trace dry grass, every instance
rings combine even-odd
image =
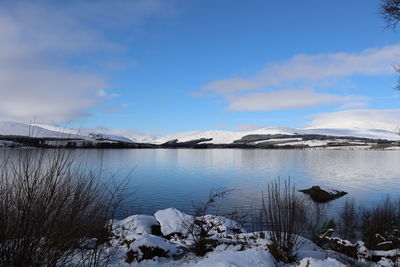
[[[10,154],[5,151],[5,155],[0,164],[0,266],[51,266],[72,264],[72,256],[81,251],[86,251],[80,255],[86,255],[78,265],[98,266],[103,263],[100,259],[101,243],[107,239],[108,232],[107,225],[123,198],[123,184],[113,187],[100,181],[100,171],[90,171],[84,165],[76,163],[73,150],[64,151],[59,149],[52,150],[34,149],[20,149],[16,158],[11,159]],[[97,238],[88,250],[87,238]]]
[[[209,233],[219,225],[211,223],[206,220],[206,216],[210,208],[215,207],[216,201],[224,197],[230,191],[224,188],[218,188],[210,191],[207,201],[196,206],[194,206],[195,212],[192,220],[188,222],[183,222],[185,227],[188,231],[189,236],[193,239],[193,243],[189,249],[198,256],[204,256],[208,252],[212,250],[213,242],[208,238],[212,235]]]
[[[396,200],[393,200],[388,197],[385,200],[370,208],[364,208],[361,212],[360,226],[361,238],[365,243],[368,248],[373,249],[378,248],[380,243],[392,242],[398,244],[400,247],[400,199]]]
[[[302,232],[306,218],[306,211],[303,200],[296,195],[294,186],[291,185],[290,180],[286,181],[282,185],[279,179],[278,180],[270,183],[266,194],[262,200],[263,207],[262,212],[262,216],[264,220],[265,228],[268,232],[271,243],[269,246],[269,250],[277,260],[285,262],[292,262],[301,246],[298,234]]]
[[[339,214],[339,217],[337,231],[339,236],[344,239],[352,241],[356,241],[357,237],[357,233],[359,226],[359,211],[358,213],[355,206],[355,202],[354,200],[346,199],[345,203],[342,209]]]

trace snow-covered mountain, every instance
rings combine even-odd
[[[74,135],[78,135],[86,137],[94,137],[107,139],[115,141],[130,143],[134,142],[139,143],[151,143],[155,137],[151,135],[140,134],[140,133],[134,131],[121,129],[111,129],[102,127],[92,128],[88,128],[72,129],[67,127],[63,127],[50,125],[40,124],[35,124],[42,128],[58,132],[68,133]]]
[[[299,134],[306,135],[314,134],[334,136],[347,136],[363,138],[393,140],[400,140],[400,136],[393,131],[377,129],[366,129],[356,128],[352,129],[328,128],[305,128],[301,129],[282,127],[267,127],[251,131],[239,131],[235,132],[227,131],[203,131],[179,133],[174,135],[167,135],[153,140],[153,143],[158,144],[162,144],[173,140],[177,140],[177,142],[187,142],[202,139],[213,139],[208,141],[204,141],[204,143],[221,144],[229,144],[240,139],[245,136],[252,135],[274,135],[278,134],[287,135],[295,135]]]
[[[65,138],[69,136],[76,136],[76,134],[71,132],[65,131],[55,131],[50,129],[46,129],[36,125],[25,124],[16,122],[4,121],[0,121],[0,135],[7,136],[28,136],[42,138]]]
[[[224,131],[220,130],[200,131],[195,131],[166,135],[159,138],[154,139],[152,143],[158,144],[162,144],[171,141],[176,140],[179,142],[186,142],[194,140],[203,139],[212,139],[211,141],[207,141],[207,143],[218,144],[229,144],[235,141],[240,139],[244,136],[248,135],[261,134],[292,134],[297,131],[294,129],[282,127],[269,127],[251,131]]]
[[[311,127],[298,129],[285,127],[268,127],[250,131],[224,131],[220,130],[208,131],[195,131],[166,135],[157,137],[138,133],[133,131],[102,128],[91,129],[83,128],[79,130],[56,126],[36,124],[26,124],[14,122],[0,122],[0,135],[29,136],[45,138],[64,138],[81,139],[93,141],[102,141],[107,140],[128,143],[146,143],[160,145],[167,143],[176,143],[195,142],[198,144],[211,144],[216,145],[238,143],[255,144],[267,141],[276,143],[276,139],[266,136],[281,135],[278,141],[285,144],[296,145],[310,145],[307,135],[324,135],[338,137],[349,137],[390,140],[400,140],[400,136],[394,130],[357,128],[348,129],[336,128],[323,128]],[[336,141],[334,137],[324,142],[326,143]],[[306,136],[306,138],[299,138],[300,135]],[[323,144],[320,142],[315,142],[312,144]],[[340,138],[341,141],[349,141],[345,139]]]
[[[87,130],[79,130],[63,127],[53,126],[49,125],[35,124],[26,124],[15,122],[4,121],[0,121],[0,135],[7,136],[27,136],[39,138],[64,138],[73,139],[96,140],[104,140],[117,141],[129,143],[132,143],[133,141],[127,137],[109,134],[105,134],[100,132],[96,132]]]

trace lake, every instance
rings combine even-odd
[[[91,167],[98,166],[102,160],[104,170],[103,179],[107,179],[115,172],[119,178],[124,177],[133,169],[130,181],[130,185],[135,193],[127,202],[128,210],[152,214],[157,210],[172,207],[188,212],[193,211],[193,204],[200,203],[206,200],[209,192],[212,188],[225,187],[233,190],[222,199],[219,203],[217,212],[226,212],[233,209],[242,209],[259,206],[263,190],[265,191],[268,183],[278,178],[285,179],[289,177],[297,189],[303,189],[315,185],[319,185],[324,188],[332,188],[345,191],[349,193],[346,197],[333,201],[328,207],[329,212],[334,212],[337,208],[342,206],[347,197],[355,199],[357,203],[370,205],[382,199],[387,195],[398,197],[400,186],[400,151],[292,150],[232,149],[129,149],[125,150],[77,150],[81,157],[86,159]]]
[[[382,199],[387,195],[399,197],[400,181],[400,151],[289,150],[237,149],[112,149],[105,150],[94,149],[80,149],[75,151],[80,161],[87,162],[90,168],[104,168],[102,179],[107,180],[115,173],[117,180],[122,179],[132,171],[129,183],[129,187],[134,194],[126,201],[124,210],[130,214],[139,212],[151,214],[160,209],[174,207],[189,213],[193,211],[193,204],[200,203],[206,200],[211,189],[221,187],[233,190],[220,201],[215,212],[225,213],[234,209],[246,210],[250,207],[259,207],[263,190],[265,191],[268,183],[279,177],[283,180],[289,177],[297,189],[303,189],[315,185],[319,185],[324,188],[332,188],[345,191],[349,193],[347,197],[355,199],[359,203],[370,205]],[[328,213],[333,213],[342,206],[346,197],[331,202],[327,207]]]

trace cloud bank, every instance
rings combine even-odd
[[[333,103],[346,100],[348,98],[330,94],[324,94],[318,93],[312,90],[281,90],[265,93],[253,93],[233,100],[228,107],[228,110],[253,111],[260,111],[283,110],[301,108]]]
[[[103,0],[95,1],[45,1],[12,1],[0,3],[0,119],[26,122],[34,119],[39,122],[50,123],[61,122],[79,117],[88,115],[86,110],[96,105],[105,98],[117,97],[117,93],[108,93],[107,89],[110,85],[107,78],[94,71],[89,71],[92,67],[79,62],[85,55],[98,52],[111,55],[125,49],[120,45],[107,38],[106,30],[128,31],[146,21],[148,17],[165,14],[169,12],[168,6],[159,0],[118,1],[112,2]]]
[[[261,111],[295,109],[326,104],[339,103],[342,107],[351,106],[362,106],[366,103],[361,101],[362,97],[326,93],[326,90],[332,90],[337,82],[355,75],[370,76],[386,75],[394,73],[393,66],[400,58],[400,44],[365,50],[358,53],[329,53],[314,55],[299,54],[284,62],[272,63],[252,76],[247,78],[238,77],[213,81],[201,87],[201,92],[221,96],[228,102],[228,110],[241,111]]]

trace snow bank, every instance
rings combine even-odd
[[[225,251],[217,253],[209,253],[206,258],[202,260],[191,266],[196,267],[249,267],[258,267],[272,267],[276,266],[274,257],[268,252],[264,249],[258,248],[255,248],[242,251]]]
[[[159,224],[154,216],[144,215],[132,215],[120,221],[117,221],[113,223],[113,229],[114,233],[121,236],[122,235],[126,235],[132,232],[134,232],[138,234],[152,234],[152,227],[156,226]]]
[[[141,256],[143,253],[143,247],[150,248],[157,248],[163,250],[168,256],[172,256],[178,253],[179,250],[176,246],[169,242],[164,238],[157,236],[149,234],[146,234],[141,236],[131,244],[129,248],[133,251],[137,251]]]
[[[208,237],[210,251],[204,257],[198,256],[191,250],[194,240],[192,235],[188,235],[188,228],[192,227],[193,217],[173,208],[157,211],[154,216],[144,215],[136,215],[130,216],[123,220],[115,221],[112,225],[113,230],[109,240],[104,244],[102,257],[111,260],[108,266],[158,266],[170,267],[175,266],[198,267],[206,266],[227,267],[279,266],[322,267],[333,267],[356,266],[370,263],[348,257],[333,250],[323,249],[308,239],[301,236],[297,237],[301,247],[296,256],[297,261],[290,264],[285,264],[281,262],[277,262],[268,250],[268,246],[271,242],[268,231],[247,233],[233,220],[221,216],[207,215],[196,219],[201,219],[212,228]],[[377,256],[388,256],[382,259],[376,264],[371,262],[372,266],[399,266],[399,258],[395,263],[393,258],[396,254],[395,250],[383,252],[377,250],[370,253]],[[368,252],[362,242],[357,242],[359,255]],[[159,236],[152,233],[154,226],[158,227]],[[348,245],[343,240],[343,245]],[[181,235],[172,235],[177,233]]]
[[[241,228],[239,223],[226,217],[213,215],[208,215],[204,216],[204,218],[208,225],[213,226],[214,226],[212,230],[211,229],[210,234],[218,234],[225,233],[229,234],[241,232],[245,232],[246,231],[242,228]]]
[[[383,267],[392,267],[399,266],[397,262],[395,266],[395,263],[389,259],[385,258],[382,258],[377,264],[378,266]]]
[[[321,260],[308,257],[301,260],[298,266],[301,267],[345,267],[347,266],[334,259],[330,258],[329,258],[322,260]]]
[[[167,236],[171,234],[178,233],[182,234],[185,237],[188,233],[188,225],[190,225],[193,220],[193,216],[188,215],[176,209],[172,208],[168,208],[168,209],[157,211],[154,215],[161,227],[161,231],[163,235]]]
[[[187,237],[188,231],[188,227],[189,229],[195,217],[186,214],[176,209],[172,208],[167,209],[158,211],[155,214],[155,218],[161,226],[161,231],[164,236],[166,236],[177,233]],[[238,223],[228,218],[222,216],[210,215],[205,215],[203,219],[208,225],[212,227],[210,234],[220,234],[224,233],[229,234],[241,232],[244,232],[245,230],[241,228]]]

